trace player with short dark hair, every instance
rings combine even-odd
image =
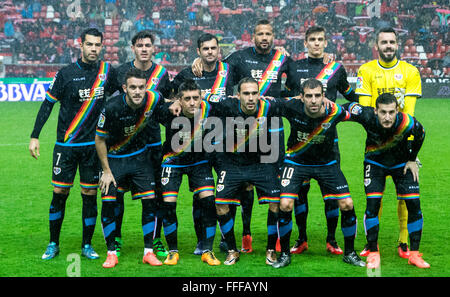
[[[424,141],[425,133],[423,126],[413,117],[403,112],[399,112],[398,100],[392,93],[384,93],[377,97],[375,108],[362,106],[356,103],[350,103],[343,106],[351,115],[350,120],[360,123],[366,131],[367,135],[364,159],[364,183],[367,202],[364,220],[364,224],[368,245],[369,254],[367,260],[367,268],[374,269],[380,266],[380,256],[378,248],[379,218],[379,210],[387,176],[391,176],[396,187],[397,199],[405,201],[408,215],[407,224],[410,242],[410,254],[407,262],[420,268],[430,268],[429,264],[422,259],[419,249],[422,233],[423,217],[420,205],[419,182],[419,172],[416,160],[419,151]],[[412,141],[408,138],[414,136]]]
[[[337,200],[341,213],[341,226],[345,243],[343,261],[356,266],[365,266],[365,263],[360,260],[354,249],[354,241],[356,234],[356,216],[347,181],[336,161],[336,154],[333,149],[336,132],[336,124],[349,118],[349,114],[338,105],[332,102],[330,110],[323,105],[324,91],[322,83],[316,79],[308,79],[303,83],[301,100],[290,100],[287,104],[286,118],[290,121],[291,131],[288,140],[286,154],[281,174],[281,184],[279,226],[281,249],[281,254],[276,263],[271,266],[275,268],[285,267],[291,264],[289,243],[292,227],[292,213],[294,202],[298,197],[299,190],[305,180],[313,178],[318,181],[324,200],[332,199]]]
[[[253,38],[254,46],[239,50],[232,53],[222,60],[233,67],[234,84],[236,84],[242,79],[246,77],[252,77],[258,82],[259,86],[260,95],[269,97],[280,98],[281,96],[282,75],[287,73],[290,64],[293,60],[282,51],[273,47],[275,37],[275,33],[271,22],[266,19],[261,19],[256,22],[254,27]],[[242,191],[241,205],[243,224],[242,252],[252,252],[252,240],[250,224],[254,198],[254,192],[253,187],[249,187],[246,191]],[[282,119],[280,118],[279,128],[270,132],[279,137],[279,142],[284,144],[284,131]],[[284,146],[280,146],[278,162],[281,168],[284,154]]]
[[[219,95],[233,95],[233,71],[231,65],[219,60],[220,49],[218,40],[215,35],[208,33],[203,33],[197,40],[197,51],[203,70],[202,75],[197,77],[193,72],[191,67],[187,67],[181,70],[174,78],[172,82],[173,89],[177,92],[180,85],[188,79],[194,80],[200,88],[202,93],[209,93]],[[201,239],[202,233],[202,228],[200,223],[201,219],[201,210],[198,195],[194,193],[193,208],[193,216],[194,226],[197,238],[197,246],[193,254],[202,255]],[[207,154],[211,164],[214,168],[216,154]],[[220,246],[223,249],[224,242],[221,242]]]
[[[135,34],[131,41],[131,48],[136,58],[117,67],[119,81],[123,83],[126,73],[131,69],[139,69],[145,72],[147,82],[146,86],[148,90],[157,90],[166,98],[171,97],[172,88],[168,72],[166,68],[152,61],[154,50],[154,36],[149,30],[144,30]],[[148,146],[151,151],[149,155],[151,159],[150,161],[153,165],[154,174],[156,178],[156,188],[155,190],[158,202],[162,203],[161,187],[160,183],[162,152],[161,131],[159,123],[155,122],[150,118],[150,124],[145,127],[148,133]],[[124,211],[124,203],[123,196],[128,189],[125,185],[119,189],[119,192],[116,198],[117,200],[118,213],[116,225],[117,254],[120,256],[123,241],[121,233],[122,222]],[[167,252],[161,240],[161,236],[162,220],[160,210],[156,214],[156,225],[154,235],[154,248],[158,256],[167,256]]]
[[[206,131],[205,126],[208,119],[210,107],[208,103],[202,100],[200,87],[192,80],[187,80],[178,87],[177,103],[181,106],[180,116],[174,116],[164,110],[160,116],[161,122],[166,127],[166,140],[163,146],[163,155],[161,179],[164,212],[163,219],[164,234],[169,248],[169,253],[164,263],[168,265],[176,265],[179,259],[178,242],[178,221],[176,211],[177,201],[180,185],[185,174],[189,180],[189,187],[198,197],[200,216],[202,261],[214,266],[221,264],[213,252],[213,243],[215,235],[217,222],[214,192],[214,179],[211,167],[203,149],[196,149],[197,143],[203,144],[203,137]]]
[[[275,245],[278,237],[277,228],[279,193],[278,173],[279,169],[277,162],[280,149],[277,145],[284,145],[284,143],[278,143],[279,138],[269,132],[269,128],[276,127],[280,120],[276,116],[280,113],[277,102],[261,99],[258,82],[253,77],[242,78],[237,87],[239,101],[231,97],[226,98],[215,95],[207,96],[211,108],[210,114],[226,117],[226,127],[225,142],[226,151],[217,157],[216,168],[218,175],[216,190],[216,205],[219,225],[228,248],[228,253],[224,265],[233,265],[239,260],[240,254],[237,249],[234,231],[234,215],[230,210],[230,204],[239,206],[241,202],[239,192],[243,185],[249,183],[255,186],[260,204],[269,204],[267,219],[267,229],[266,264],[271,265],[276,261]],[[270,141],[266,138],[270,137]]]
[[[103,231],[108,251],[106,260],[102,267],[111,268],[118,264],[116,250],[115,230],[116,226],[116,198],[119,186],[126,185],[130,187],[133,200],[140,199],[142,203],[142,227],[144,239],[144,251],[143,262],[155,266],[162,265],[153,252],[153,235],[155,227],[155,218],[157,207],[155,196],[155,179],[151,162],[149,162],[146,127],[150,122],[150,118],[159,115],[164,106],[164,97],[158,92],[147,89],[147,77],[144,72],[133,67],[126,73],[123,87],[124,93],[111,98],[107,103],[98,120],[95,142],[96,148],[103,170],[99,184],[102,191],[102,221]]]
[[[347,79],[347,74],[343,65],[335,61],[328,63],[324,63],[325,48],[327,47],[327,41],[326,28],[319,26],[313,26],[306,29],[304,45],[308,52],[308,57],[300,60],[295,61],[290,65],[285,86],[287,91],[283,92],[283,96],[298,96],[302,91],[302,83],[310,78],[315,78],[322,82],[324,90],[325,96],[330,101],[335,102],[339,91],[346,99],[353,102],[357,102],[358,98]],[[294,212],[299,232],[298,238],[291,250],[291,254],[299,254],[308,249],[306,228],[307,226],[308,205],[307,196],[309,189],[309,181],[306,181],[304,186],[301,187],[298,199],[295,200]],[[327,222],[327,227],[326,250],[333,254],[343,254],[342,250],[338,245],[335,238],[335,231],[337,227],[339,216],[339,208],[336,200],[330,199],[326,199],[324,204],[325,208],[325,215]],[[339,164],[339,158],[338,137],[336,133],[334,150],[336,151],[337,159]]]
[[[90,28],[81,33],[81,56],[76,62],[64,67],[58,71],[46,94],[45,98],[37,115],[29,146],[31,156],[37,159],[39,155],[39,135],[50,115],[55,103],[59,102],[61,105],[58,118],[57,138],[53,154],[53,173],[52,177],[53,195],[49,212],[50,242],[42,258],[46,260],[54,258],[59,252],[59,241],[61,228],[64,218],[66,202],[78,168],[79,168],[81,193],[83,203],[82,212],[83,231],[82,250],[82,255],[90,259],[99,259],[91,244],[91,240],[95,229],[97,214],[97,194],[99,165],[94,146],[95,126],[107,94],[112,94],[119,88],[115,71],[109,63],[98,60],[102,47],[103,34],[94,28]]]

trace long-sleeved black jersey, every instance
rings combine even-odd
[[[422,125],[414,117],[402,112],[398,112],[394,125],[389,129],[384,128],[380,125],[376,114],[374,108],[362,106],[356,103],[348,103],[343,106],[351,115],[350,120],[360,123],[363,126],[367,133],[365,152],[365,160],[381,166],[390,168],[396,166],[401,165],[409,161],[415,161],[419,151],[423,143],[425,135],[425,131]],[[415,136],[413,140],[407,140],[411,135]]]
[[[59,113],[57,131],[57,144],[61,145],[70,146],[90,145],[94,144],[95,132],[97,122],[100,112],[103,108],[106,96],[114,93],[119,87],[116,71],[110,64],[102,61],[91,64],[83,63],[80,58],[78,61],[60,69],[56,75],[46,94],[46,100],[44,100],[38,113],[33,131],[31,135],[32,138],[38,138],[43,127],[50,115],[54,105],[57,101],[61,104]]]

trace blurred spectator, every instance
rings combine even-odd
[[[4,27],[4,34],[6,38],[13,38],[15,33],[14,26],[11,20],[9,19],[5,22]]]
[[[441,70],[449,66],[448,46],[450,42],[449,25],[450,19],[438,15],[436,8],[450,9],[448,0],[413,0],[409,1],[389,0],[369,1],[365,4],[361,1],[287,0],[282,1],[268,0],[223,0],[219,1],[199,0],[150,1],[144,0],[87,0],[83,1],[31,0],[12,1],[13,5],[12,10],[5,10],[0,17],[0,27],[5,36],[0,42],[0,50],[12,53],[12,63],[21,63],[29,61],[40,61],[45,64],[58,63],[68,63],[77,59],[79,55],[79,34],[88,26],[96,27],[110,36],[107,39],[117,42],[116,34],[127,43],[119,46],[119,61],[129,52],[129,41],[135,32],[147,29],[152,30],[156,38],[154,43],[162,54],[158,57],[162,63],[181,64],[190,59],[192,44],[203,30],[219,30],[224,32],[220,39],[222,43],[235,44],[226,48],[227,52],[246,46],[251,42],[254,22],[260,18],[267,18],[273,22],[276,39],[282,41],[296,59],[304,55],[303,39],[304,33],[309,26],[316,25],[324,26],[330,39],[326,50],[337,54],[338,61],[343,58],[345,53],[354,54],[356,62],[352,60],[355,69],[350,69],[348,73],[354,73],[360,62],[378,57],[373,50],[374,33],[379,27],[394,26],[401,34],[401,53],[407,40],[412,39],[415,46],[422,45],[427,56],[442,55]],[[8,8],[5,1],[0,0],[0,8]],[[17,71],[17,75],[29,75],[29,71]],[[230,13],[219,13],[225,8],[230,9]],[[380,7],[372,7],[377,3],[381,3]],[[105,48],[105,54],[110,47],[108,44]],[[16,70],[7,72],[16,74]],[[112,62],[118,63],[117,57]]]
[[[446,54],[443,58],[443,62],[442,66],[445,67],[450,67],[450,50],[447,50]]]
[[[120,26],[120,31],[125,40],[131,40],[132,36],[133,23],[132,23],[130,19],[125,18],[121,25]]]

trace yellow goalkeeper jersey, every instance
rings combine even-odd
[[[378,60],[373,60],[362,65],[358,71],[355,93],[359,95],[361,105],[375,107],[375,103],[378,96],[383,93],[390,93],[394,94],[399,102],[400,110],[401,111],[414,115],[415,99],[422,96],[421,78],[418,69],[414,66],[404,61],[396,59],[388,64],[383,63]]]

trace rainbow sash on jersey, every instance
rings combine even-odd
[[[278,73],[279,70],[285,61],[286,60],[286,56],[281,53],[281,51],[277,50],[275,54],[267,68],[264,72],[259,82],[259,86],[260,96],[264,96],[269,89],[272,83],[272,81],[271,77],[274,72]]]
[[[270,103],[268,101],[260,99],[259,101],[260,105],[258,110],[257,117],[254,122],[252,126],[245,137],[238,137],[237,141],[234,145],[233,152],[236,153],[243,146],[247,144],[250,137],[257,131],[258,131],[260,124],[260,118],[267,118],[268,111],[270,107]]]
[[[65,134],[64,142],[72,142],[77,135],[80,131],[83,124],[91,113],[97,101],[96,89],[103,87],[106,82],[109,69],[110,65],[102,60],[100,63],[100,68],[95,81],[92,87],[90,92],[89,99],[85,100],[82,105],[78,112],[75,116]]]
[[[317,80],[328,82],[335,74],[337,71],[341,66],[341,64],[337,62],[334,61],[327,64],[316,77]]]
[[[208,117],[211,107],[209,103],[205,101],[202,101],[200,107],[200,119],[195,123],[193,131],[191,133],[191,137],[189,141],[183,141],[184,143],[177,151],[173,151],[168,153],[163,156],[162,163],[164,163],[175,157],[182,155],[191,145],[196,137],[203,132],[203,124],[204,120]]]
[[[413,127],[414,123],[414,119],[409,115],[405,113],[402,113],[403,117],[402,121],[398,126],[396,130],[392,136],[387,140],[383,143],[377,145],[367,146],[366,149],[366,154],[378,154],[391,148],[397,144],[397,143],[403,139],[404,134],[409,132]]]
[[[148,80],[147,83],[147,90],[155,90],[158,86],[162,78],[165,74],[167,71],[163,66],[156,64],[155,68]]]
[[[318,135],[320,135],[326,132],[327,128],[331,126],[331,125],[338,117],[343,111],[341,106],[337,104],[333,104],[330,112],[325,118],[308,136],[306,140],[302,140],[292,147],[286,151],[286,156],[291,157],[299,155],[308,150],[312,143],[312,139]]]
[[[211,93],[214,94],[218,94],[218,90],[226,87],[226,84],[228,76],[229,69],[229,65],[223,62],[218,62],[218,70],[215,81],[211,89]]]
[[[148,95],[146,104],[144,109],[137,122],[136,121],[135,129],[132,134],[131,134],[126,137],[120,142],[114,145],[109,148],[109,152],[115,152],[119,151],[129,144],[134,137],[144,128],[146,124],[146,120],[151,113],[154,109],[160,99],[160,96],[158,92],[147,90],[146,92]]]

